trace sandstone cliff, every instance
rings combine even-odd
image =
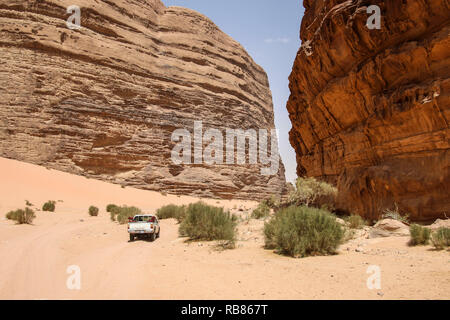
[[[305,0],[303,4],[306,10],[301,27],[302,46],[298,52],[290,79],[291,95],[287,105],[293,127],[290,133],[290,140],[297,153],[298,174],[317,177],[336,183],[340,192],[337,204],[338,208],[360,214],[370,219],[377,219],[384,209],[393,208],[396,202],[402,213],[409,213],[414,220],[426,220],[450,214],[450,155],[449,151],[450,91],[450,3],[445,0],[352,0]],[[370,30],[365,26],[369,16],[366,8],[371,5],[379,5],[382,14],[381,29]]]
[[[281,163],[277,175],[261,176],[260,169],[263,165],[175,165],[171,160],[171,151],[175,143],[171,141],[171,134],[177,127],[192,130],[195,119],[203,121],[203,126],[209,128],[270,129],[274,127],[272,99],[266,74],[249,56],[241,45],[219,30],[209,19],[194,11],[177,7],[166,7],[158,0],[115,0],[101,1],[81,0],[75,1],[81,9],[81,30],[71,30],[65,25],[69,15],[65,11],[74,1],[35,0],[0,0],[0,156],[38,164],[64,171],[134,187],[180,194],[225,198],[260,199],[272,193],[280,194],[285,187],[284,168]]]

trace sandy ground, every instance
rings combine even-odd
[[[240,223],[238,247],[234,250],[218,251],[212,243],[186,243],[178,235],[178,227],[174,219],[161,222],[161,237],[154,242],[138,241],[130,243],[125,225],[119,225],[110,221],[104,206],[109,203],[136,205],[147,211],[153,211],[163,204],[174,203],[189,203],[199,200],[191,197],[164,196],[156,193],[117,186],[15,161],[0,158],[0,299],[254,299],[258,300],[273,299],[450,299],[450,255],[448,251],[434,251],[431,246],[409,248],[405,237],[364,240],[363,252],[355,252],[355,241],[341,247],[339,255],[298,259],[280,256],[263,249],[262,221],[246,220]],[[46,200],[58,200],[56,213],[38,212],[33,225],[17,225],[3,218],[8,210],[24,207],[26,199],[40,208]],[[72,265],[80,266],[81,273],[81,290],[69,290],[66,284],[68,277],[67,268]],[[379,266],[381,271],[381,289],[369,290],[366,283],[369,276],[366,269],[373,265]],[[256,205],[252,202],[207,200],[207,202],[228,208],[239,207],[250,209]],[[91,204],[101,208],[99,217],[89,217],[86,210]]]

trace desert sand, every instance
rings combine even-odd
[[[274,299],[450,299],[450,256],[448,251],[435,251],[431,246],[419,247],[407,247],[408,237],[394,237],[365,240],[358,244],[353,241],[340,247],[339,255],[298,259],[281,256],[263,248],[262,221],[243,219],[239,226],[239,236],[236,250],[218,251],[214,243],[188,243],[178,236],[178,227],[175,220],[162,220],[161,225],[161,237],[154,242],[141,241],[129,242],[126,226],[111,222],[105,208],[108,203],[135,205],[151,213],[164,204],[186,204],[199,200],[195,198],[167,195],[115,185],[12,160],[0,158],[0,299],[253,299],[257,300]],[[25,199],[40,208],[46,200],[59,200],[55,213],[37,211],[33,225],[17,225],[3,217],[10,210],[25,207]],[[256,204],[252,202],[205,199],[208,203],[229,208],[243,208],[241,215],[245,217]],[[67,268],[72,265],[79,265],[81,272],[81,290],[69,290],[66,285],[68,277]],[[367,286],[367,268],[372,265],[379,266],[381,271],[381,289],[369,290]],[[87,212],[90,205],[100,207],[99,217],[90,217]],[[364,249],[356,251],[355,246]]]

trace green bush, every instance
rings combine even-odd
[[[24,210],[20,209],[17,210],[8,212],[6,215],[6,218],[9,220],[17,220],[18,216],[22,215],[24,212]]]
[[[89,209],[89,215],[92,216],[98,216],[99,212],[99,209],[98,208],[94,206],[90,206]]]
[[[308,206],[314,203],[320,197],[327,196],[331,196],[337,194],[337,188],[325,182],[319,181],[314,178],[303,178],[299,177],[296,182],[296,189],[292,191],[289,195],[287,202],[288,205],[295,205],[299,206],[304,205]]]
[[[179,230],[180,235],[189,237],[192,240],[203,240],[207,241],[218,240],[226,240],[234,242],[236,233],[237,217],[225,211],[221,208],[207,205],[199,201],[198,203],[190,204],[186,211],[186,215],[181,224]]]
[[[42,208],[43,211],[52,212],[56,211],[55,210],[55,207],[56,201],[49,201],[45,203]]]
[[[106,207],[106,212],[108,212],[110,213],[110,217],[111,221],[116,221],[116,215],[119,207],[117,205],[113,204],[108,204]]]
[[[442,227],[437,230],[438,231],[433,232],[432,236],[432,240],[431,238],[433,244],[436,249],[441,250],[450,246],[450,228]]]
[[[431,230],[427,228],[421,226],[417,224],[412,224],[410,227],[410,237],[411,237],[410,241],[410,245],[414,246],[421,245],[426,245],[429,243],[431,235]]]
[[[118,208],[118,206],[114,204],[108,204],[106,208],[106,211],[110,213],[114,211],[114,210]]]
[[[267,206],[271,209],[275,209],[274,210],[280,207],[282,202],[280,197],[278,196],[272,195],[267,199],[262,201],[262,205],[263,204]]]
[[[260,203],[256,209],[252,211],[251,217],[255,219],[261,219],[266,217],[270,215],[270,209],[269,204],[268,206],[264,201]]]
[[[277,212],[273,218],[264,225],[265,244],[267,249],[275,249],[279,253],[288,255],[294,257],[304,257],[314,255],[323,255],[334,254],[336,250],[343,240],[345,232],[341,225],[336,221],[336,217],[326,210],[301,206],[302,207],[291,206]]]
[[[357,215],[351,215],[345,219],[348,224],[349,228],[354,229],[361,229],[368,224],[366,222],[361,216]]]
[[[19,224],[31,224],[35,217],[34,211],[27,207],[26,206],[25,210],[20,209],[13,211],[7,212],[6,217],[7,219],[16,221]]]
[[[125,224],[128,222],[128,218],[130,217],[134,217],[136,215],[142,214],[142,212],[139,208],[133,207],[124,206],[120,207],[116,206],[111,209],[110,216],[111,220],[119,222],[119,224]]]
[[[185,216],[186,212],[186,206],[179,206],[171,204],[158,208],[157,213],[156,213],[159,219],[168,219],[172,218],[177,219],[180,224],[181,222]]]
[[[124,206],[122,207],[120,207],[117,217],[117,222],[118,220],[119,224],[126,224],[128,221],[130,217],[135,217],[133,216],[142,214],[142,212],[139,208],[131,206],[132,207]]]

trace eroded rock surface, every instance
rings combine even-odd
[[[301,28],[302,46],[298,52],[290,79],[291,95],[287,105],[293,127],[290,133],[290,140],[297,153],[298,175],[313,176],[335,183],[339,190],[337,208],[362,215],[370,220],[377,220],[384,210],[394,208],[396,202],[402,213],[408,213],[412,220],[431,220],[450,212],[450,155],[449,151],[450,91],[450,2],[445,0],[410,0],[406,1],[388,0],[303,0],[306,9]],[[366,8],[371,5],[379,5],[382,14],[381,29],[370,30],[365,26],[369,16]]]
[[[52,1],[0,0],[0,156],[43,165],[60,170],[135,187],[179,194],[225,198],[260,199],[272,193],[281,194],[285,187],[284,168],[281,163],[277,174],[270,176],[261,175],[260,168],[267,165],[175,165],[171,160],[171,151],[175,143],[171,141],[171,133],[178,128],[185,128],[192,132],[194,120],[202,120],[204,128],[274,129],[272,98],[267,77],[263,69],[256,64],[239,44],[221,31],[209,19],[192,10],[176,7],[166,7],[158,0],[114,0],[102,1],[80,0],[75,3],[81,8],[81,30],[69,30],[65,24],[69,16],[65,11],[74,1]]]

